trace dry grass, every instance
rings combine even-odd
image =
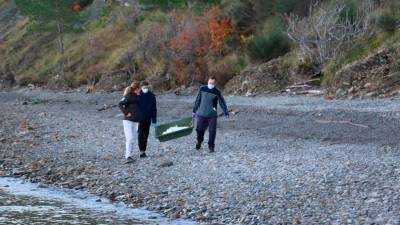
[[[323,70],[324,78],[322,84],[325,86],[329,86],[333,82],[336,72],[345,66],[352,63],[364,58],[370,55],[375,53],[384,48],[394,48],[400,51],[400,31],[393,33],[382,33],[373,38],[352,43],[351,47],[341,56],[336,59],[331,61]]]

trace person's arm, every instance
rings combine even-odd
[[[123,114],[126,115],[129,113],[126,109],[126,105],[127,105],[129,100],[125,95],[120,101],[118,105]]]
[[[155,95],[153,97],[152,105],[153,103],[152,109],[153,107],[152,114],[152,122],[153,124],[157,124],[157,103]]]
[[[196,98],[193,109],[193,113],[196,113],[200,105],[201,101],[201,87]]]
[[[218,97],[219,103],[223,111],[225,116],[229,115],[228,107],[227,106],[224,98],[221,93],[222,92],[219,92]]]

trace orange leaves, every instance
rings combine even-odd
[[[229,18],[223,15],[223,13],[219,7],[217,6],[207,12],[206,17],[207,15],[208,25],[208,31],[210,36],[211,44],[211,48],[217,52],[221,54],[224,49],[224,46],[225,42],[230,36],[234,34],[236,30],[235,29],[232,23]]]
[[[79,3],[75,3],[72,8],[72,11],[75,12],[80,12],[82,9],[81,5]]]
[[[188,26],[185,23],[185,19],[180,15],[176,15],[176,20],[178,20],[184,27],[181,32],[176,35],[170,42],[170,46],[174,51],[181,52],[189,49],[193,50],[193,54],[197,56],[203,56],[211,52],[209,51],[211,50],[216,53],[222,53],[224,49],[224,45],[226,40],[234,34],[236,30],[229,18],[225,16],[219,7],[214,7],[205,14],[204,16],[197,18],[197,20],[193,22],[192,26]]]
[[[236,30],[231,21],[222,11],[219,7],[214,7],[201,16],[197,17],[192,14],[172,13],[170,15],[170,27],[175,35],[168,42],[168,47],[171,51],[176,68],[176,79],[178,83],[183,83],[185,80],[185,73],[191,73],[190,76],[195,76],[194,71],[201,71],[200,74],[207,73],[207,71],[200,68],[201,63],[199,63],[212,54],[222,54],[225,49],[225,44],[227,39],[235,35]],[[190,74],[186,74],[187,77]]]
[[[188,31],[183,31],[170,41],[170,47],[174,50],[178,52],[180,52],[183,50],[187,49],[193,42],[197,35]]]
[[[175,64],[176,62],[177,70],[176,79],[178,83],[183,83],[185,78],[185,64],[181,61],[176,61]]]

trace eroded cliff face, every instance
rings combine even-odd
[[[390,48],[386,48],[363,59],[359,60],[344,67],[335,73],[332,83],[327,86],[327,98],[361,98],[388,97],[400,94],[400,74],[399,53],[394,49]]]
[[[43,33],[35,33],[29,31],[29,20],[20,13],[15,4],[14,1],[5,1],[0,6],[0,88],[9,88],[12,86],[20,84],[23,85],[30,83],[30,79],[36,79],[42,75],[37,68],[49,66],[44,62],[39,60],[40,57],[46,56],[50,58],[53,52],[48,50],[53,48],[55,35],[49,32]],[[51,71],[52,68],[48,67],[46,71]]]
[[[112,8],[107,18],[102,21],[109,30],[95,27],[89,23],[98,21],[103,15],[105,7],[107,7],[107,1],[103,0],[95,1],[81,12],[84,17],[86,22],[82,25],[86,32],[70,33],[65,33],[63,36],[65,43],[65,52],[63,56],[58,49],[58,39],[59,35],[56,31],[40,32],[31,31],[30,27],[31,23],[28,18],[21,14],[13,0],[5,0],[0,3],[0,89],[6,89],[16,86],[24,86],[30,84],[42,86],[53,89],[63,89],[77,87],[83,84],[93,84],[88,77],[91,76],[96,76],[100,77],[104,74],[115,73],[114,68],[123,57],[125,52],[119,50],[125,46],[110,49],[108,53],[115,58],[114,62],[109,64],[107,68],[99,68],[103,71],[95,71],[94,70],[95,65],[103,63],[92,58],[98,57],[88,54],[89,50],[94,46],[90,46],[91,40],[96,40],[96,37],[101,36],[100,32],[107,32],[112,33],[113,24],[118,20],[118,12]],[[61,72],[60,65],[63,61],[65,68],[65,76],[61,76]],[[89,70],[94,71],[93,74],[89,74]],[[126,37],[121,35],[121,40]],[[119,54],[114,54],[117,50]],[[96,78],[96,83],[100,78]]]
[[[228,82],[224,90],[227,94],[236,95],[244,95],[249,96],[258,95],[275,94],[285,92],[289,93],[294,90],[290,87],[296,88],[302,88],[308,89],[319,88],[320,85],[318,68],[313,67],[301,62],[297,59],[290,55],[288,55],[257,65],[250,66],[243,70],[240,75],[236,76]],[[297,84],[308,84],[306,85],[295,85]],[[295,91],[300,91],[299,89]]]
[[[10,39],[16,33],[13,32],[14,28],[23,18],[19,13],[15,5],[10,1],[5,1],[0,4],[0,89],[9,88],[16,84],[13,68],[9,65],[4,63],[7,61],[8,46],[6,46],[6,41]]]

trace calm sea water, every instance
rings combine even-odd
[[[160,224],[183,225],[194,225],[194,222],[183,220],[170,221],[159,214],[142,209],[130,209],[121,204],[117,205],[111,203],[107,200],[102,198],[100,203],[99,198],[95,196],[82,192],[53,188],[40,188],[36,185],[12,178],[0,178],[0,224],[8,225],[11,224],[27,224],[31,225],[40,224],[62,225],[71,224],[94,224],[98,225],[105,224]]]

